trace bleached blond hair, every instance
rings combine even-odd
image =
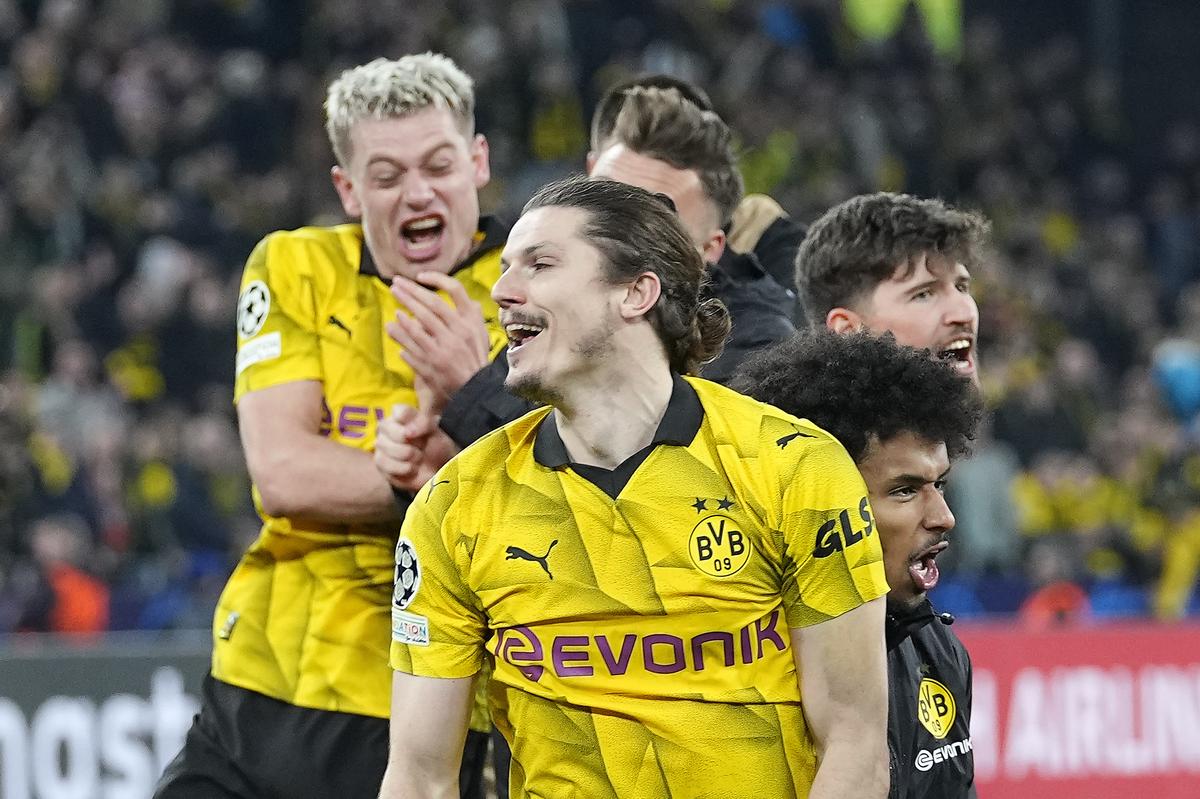
[[[428,52],[403,56],[396,60],[380,58],[345,71],[330,84],[325,102],[326,130],[337,161],[343,168],[350,162],[350,130],[354,123],[365,118],[384,119],[408,116],[430,107],[445,108],[458,118],[463,134],[469,138],[474,132],[474,91],[472,79],[449,58],[441,54]]]

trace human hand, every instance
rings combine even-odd
[[[392,486],[415,493],[447,462],[457,453],[458,448],[448,436],[440,430],[434,417],[410,405],[396,404],[390,416],[381,419],[377,427],[374,457],[375,465]]]
[[[462,283],[447,275],[424,271],[418,276],[420,283],[398,275],[392,281],[391,292],[412,315],[398,311],[394,320],[384,325],[390,337],[403,347],[401,356],[427,385],[431,406],[421,406],[436,418],[453,395],[489,360],[490,344],[480,305],[468,296]],[[445,291],[451,298],[453,307],[437,294],[437,288]]]

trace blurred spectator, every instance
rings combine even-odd
[[[987,610],[1015,609],[1026,588],[1018,561],[1047,536],[1066,536],[1083,587],[1108,592],[1107,607],[1133,607],[1149,591],[1159,615],[1185,613],[1200,567],[1196,348],[1200,343],[1200,122],[1191,110],[1158,129],[1125,111],[1120,76],[1096,69],[1080,40],[1050,31],[1032,31],[1016,42],[967,4],[860,0],[728,0],[716,3],[424,0],[209,3],[196,0],[0,2],[0,420],[0,629],[11,628],[37,518],[72,513],[85,527],[83,559],[114,587],[114,625],[205,626],[213,574],[227,570],[253,523],[229,399],[236,281],[244,255],[266,231],[342,219],[327,173],[332,160],[321,130],[320,90],[340,68],[384,54],[443,49],[477,77],[478,126],[490,139],[495,179],[482,199],[487,210],[516,210],[539,184],[575,169],[587,148],[585,122],[597,97],[615,81],[643,72],[670,72],[701,84],[738,136],[748,191],[768,192],[801,223],[857,192],[903,189],[977,207],[994,222],[995,251],[977,279],[986,391],[995,409],[993,439],[954,475],[963,598]],[[1131,131],[1156,132],[1135,156]],[[1003,489],[1013,484],[1016,518],[1009,520]]]
[[[32,569],[26,578],[24,610],[15,627],[20,632],[53,632],[79,634],[98,633],[107,629],[109,618],[109,590],[103,582],[82,569],[82,560],[86,556],[88,534],[82,519],[67,515],[45,517],[35,523],[31,531]]]

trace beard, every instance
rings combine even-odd
[[[513,394],[535,404],[563,408],[566,398],[566,385],[571,379],[570,373],[561,376],[552,382],[548,380],[543,371],[517,376],[510,371],[504,387]],[[570,350],[578,367],[571,371],[586,372],[608,358],[616,348],[613,341],[617,326],[613,320],[606,321],[583,335],[571,345]]]
[[[539,375],[534,374],[521,377],[514,377],[511,372],[505,383],[505,388],[511,393],[520,398],[537,405],[547,405],[558,408],[562,403],[563,397],[560,392],[548,386]]]

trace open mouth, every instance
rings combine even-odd
[[[937,556],[949,546],[947,541],[940,542],[924,550],[909,561],[909,572],[918,590],[927,592],[936,586],[940,575],[936,560]]]
[[[419,260],[431,258],[437,255],[440,251],[442,236],[445,229],[445,220],[439,215],[429,215],[406,222],[401,228],[401,236],[406,256],[414,260]]]
[[[508,350],[510,354],[517,352],[527,343],[538,336],[544,329],[544,327],[530,322],[507,323],[504,327],[509,343]]]
[[[947,346],[936,353],[938,358],[950,364],[958,371],[964,373],[970,373],[974,368],[973,352],[974,348],[972,338],[963,337],[951,341]]]

